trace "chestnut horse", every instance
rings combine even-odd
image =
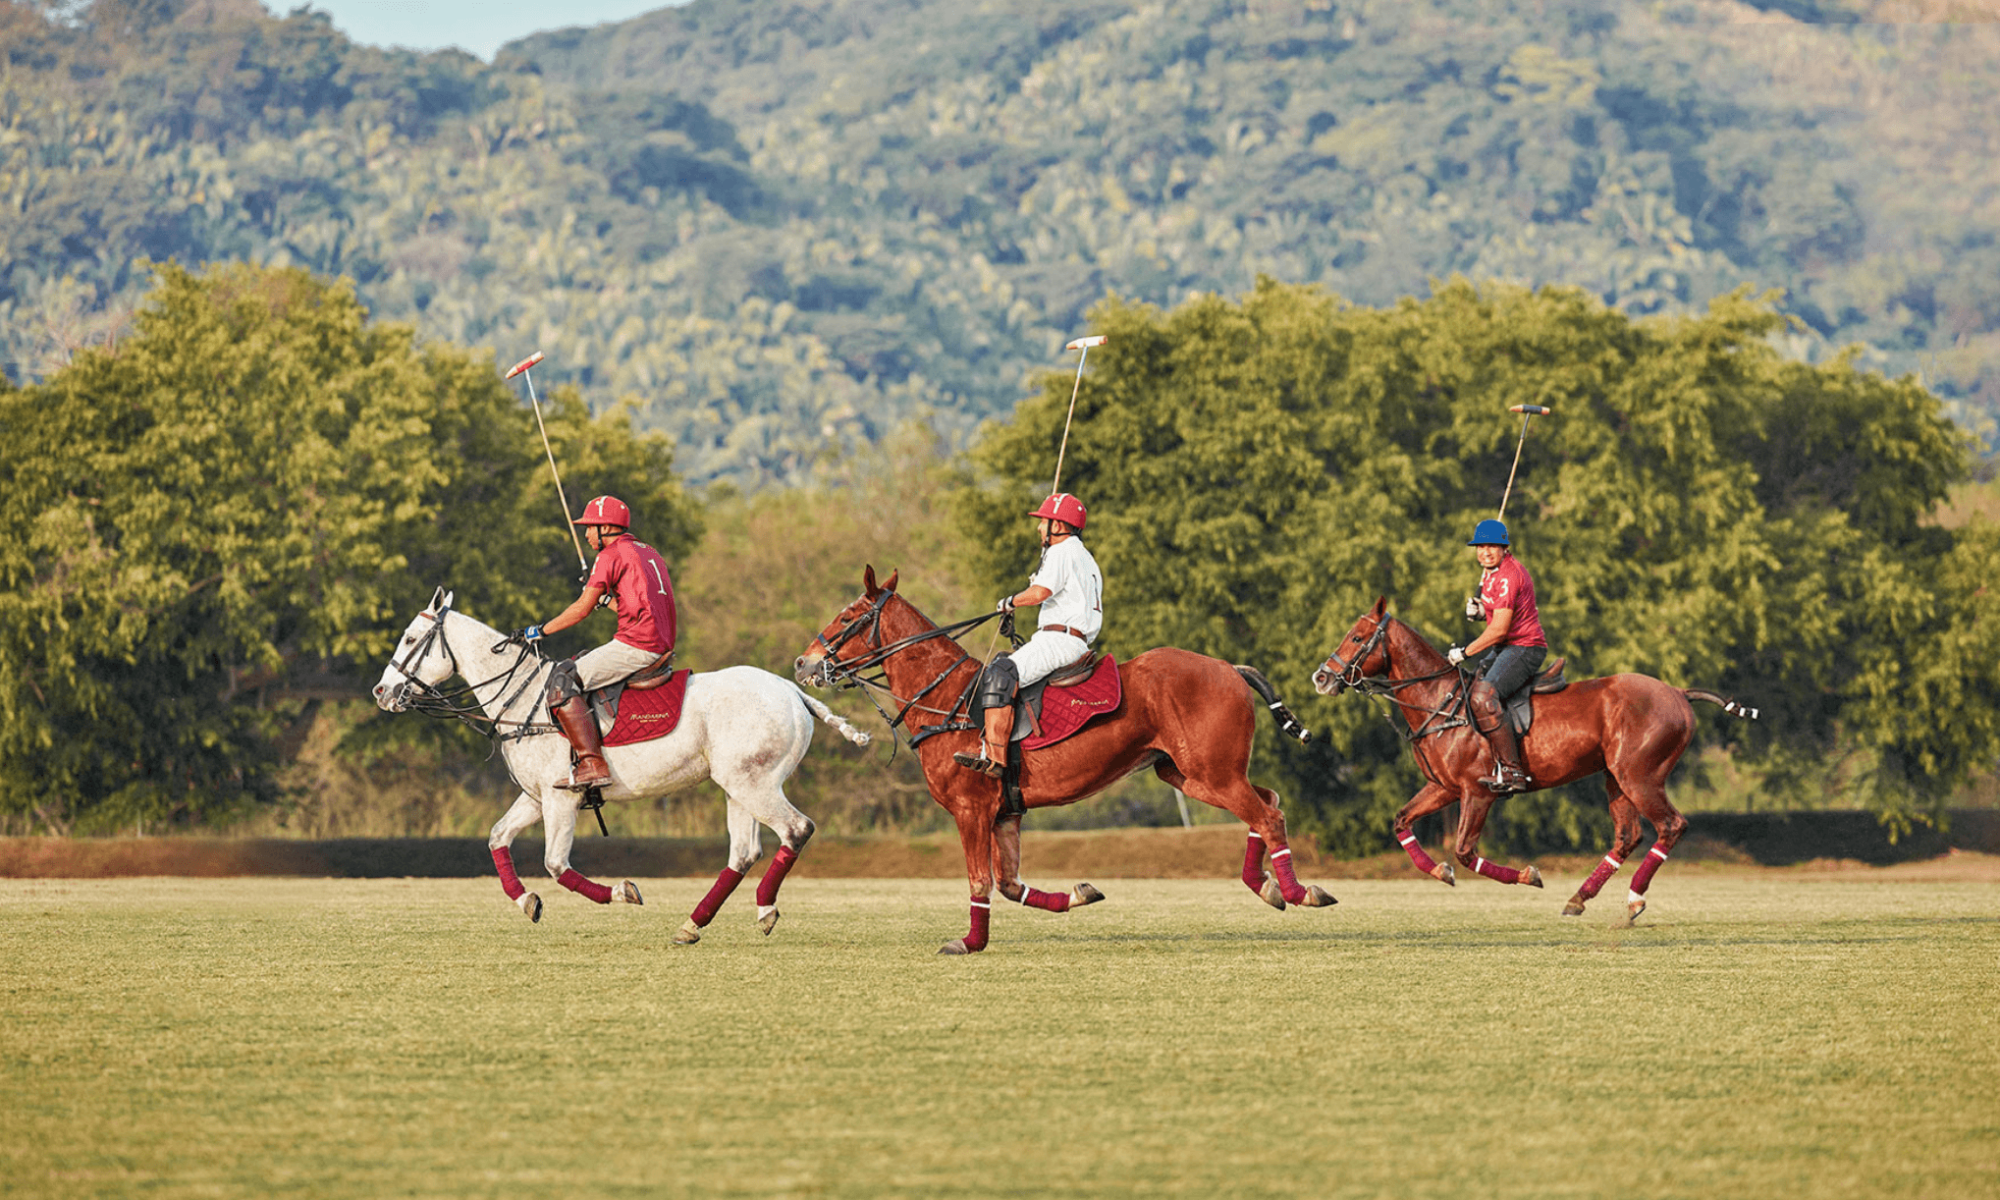
[[[1246,779],[1255,722],[1248,681],[1284,723],[1292,718],[1256,671],[1179,649],[1149,650],[1120,665],[1122,705],[1062,741],[1025,756],[1018,781],[1027,808],[1072,804],[1146,767],[1185,795],[1229,811],[1250,825],[1242,881],[1273,906],[1323,907],[1336,902],[1322,889],[1297,882],[1277,794]],[[960,834],[971,887],[971,925],[967,936],[944,944],[939,953],[966,954],[985,949],[996,873],[1001,894],[1023,905],[1059,913],[1104,898],[1086,882],[1069,893],[1044,893],[1019,882],[1019,815],[1002,819],[1002,783],[953,764],[954,750],[977,751],[979,734],[963,703],[983,667],[949,636],[985,618],[941,629],[896,593],[897,574],[878,585],[871,565],[864,573],[864,593],[823,629],[795,662],[795,678],[814,687],[869,685],[885,691],[901,709],[890,724],[907,723],[933,798],[953,816]],[[1261,869],[1267,847],[1271,858],[1271,875]],[[879,667],[882,681],[862,676]]]
[[[1603,771],[1615,830],[1615,845],[1564,907],[1564,915],[1579,915],[1642,840],[1641,816],[1653,825],[1657,838],[1631,883],[1627,906],[1628,923],[1643,911],[1649,883],[1685,830],[1688,822],[1667,800],[1665,782],[1693,736],[1692,699],[1712,703],[1739,717],[1754,719],[1757,711],[1705,690],[1676,688],[1642,674],[1622,674],[1575,683],[1535,698],[1532,731],[1521,740],[1523,758],[1537,790],[1566,784]],[[1467,702],[1469,677],[1412,628],[1388,614],[1381,598],[1358,620],[1312,678],[1319,694],[1337,694],[1344,689],[1389,697],[1402,715],[1414,756],[1428,782],[1395,817],[1394,834],[1418,868],[1448,884],[1456,882],[1452,866],[1433,862],[1410,829],[1417,819],[1457,801],[1461,808],[1454,856],[1459,864],[1496,881],[1542,887],[1539,869],[1502,867],[1477,855],[1479,836],[1496,795],[1476,780],[1490,767],[1489,745],[1474,727]]]

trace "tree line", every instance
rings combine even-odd
[[[1336,638],[1378,596],[1440,643],[1466,637],[1458,609],[1476,577],[1465,537],[1497,505],[1519,429],[1509,404],[1553,406],[1531,432],[1508,512],[1518,550],[1538,578],[1544,621],[1573,678],[1632,670],[1740,694],[1767,714],[1756,726],[1702,722],[1779,803],[1863,802],[1894,821],[1924,817],[2000,755],[2000,673],[1993,661],[2000,537],[1988,521],[1941,525],[1938,507],[1970,468],[1969,443],[1926,389],[1839,361],[1802,365],[1770,347],[1784,320],[1765,298],[1733,293],[1700,317],[1632,317],[1579,290],[1447,284],[1431,299],[1377,309],[1348,305],[1316,288],[1265,281],[1237,300],[1206,296],[1169,311],[1110,297],[1091,316],[1111,342],[1091,356],[1068,445],[1063,482],[1092,505],[1087,538],[1107,577],[1105,647],[1122,656],[1169,644],[1261,666],[1324,738],[1304,749],[1263,737],[1257,770],[1280,784],[1296,823],[1341,851],[1381,850],[1388,815],[1416,786],[1398,737],[1365,700],[1312,698],[1306,679]],[[481,355],[370,318],[350,287],[296,270],[229,265],[198,274],[163,266],[128,338],[80,354],[42,382],[0,393],[0,808],[26,828],[95,833],[134,825],[216,828],[300,803],[289,767],[313,735],[362,768],[464,782],[487,748],[456,725],[377,717],[366,695],[398,630],[441,583],[472,613],[503,627],[548,617],[576,593],[577,566],[528,407]],[[549,432],[572,499],[618,493],[675,569],[683,608],[683,661],[706,670],[744,661],[779,672],[858,587],[862,565],[902,569],[908,595],[941,620],[983,610],[1034,566],[1025,513],[1046,489],[1074,379],[1060,371],[959,458],[915,426],[862,454],[831,454],[806,488],[690,491],[665,440],[620,410],[592,417],[572,389],[546,399]],[[910,757],[819,746],[793,791],[818,820],[842,831],[921,828],[932,814]],[[1602,800],[1584,788],[1503,805],[1501,835],[1541,846],[1587,843]],[[610,634],[602,615],[552,647],[570,654]]]

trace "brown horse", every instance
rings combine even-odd
[[[1284,723],[1293,721],[1260,673],[1171,647],[1148,651],[1119,666],[1124,696],[1119,707],[1060,742],[1024,756],[1018,780],[1026,808],[1071,804],[1147,767],[1180,792],[1233,813],[1250,826],[1242,879],[1271,905],[1321,907],[1336,903],[1323,889],[1297,883],[1277,794],[1246,779],[1256,717],[1246,681]],[[953,750],[978,751],[979,730],[966,711],[966,698],[982,667],[948,635],[979,620],[941,629],[896,593],[897,574],[878,585],[871,565],[864,574],[864,594],[830,621],[794,664],[797,681],[814,687],[867,685],[883,691],[900,707],[890,724],[907,723],[933,798],[953,816],[961,837],[971,888],[971,925],[968,934],[941,947],[941,954],[966,954],[985,948],[996,873],[1001,894],[1026,906],[1059,913],[1104,898],[1086,882],[1065,895],[1024,887],[1018,878],[1020,816],[1002,817],[1002,783],[953,764]],[[1261,868],[1268,847],[1271,875]],[[862,675],[879,668],[881,681]]]
[[[1668,801],[1664,784],[1693,736],[1692,699],[1712,703],[1739,717],[1754,718],[1757,712],[1706,690],[1675,688],[1647,675],[1623,674],[1578,682],[1535,699],[1532,729],[1520,744],[1535,790],[1563,785],[1603,771],[1616,831],[1615,845],[1564,907],[1564,915],[1579,915],[1642,840],[1641,816],[1654,826],[1657,840],[1632,880],[1627,907],[1628,922],[1643,912],[1649,883],[1685,830],[1688,822]],[[1389,697],[1402,715],[1415,759],[1428,782],[1395,817],[1394,834],[1418,868],[1450,885],[1456,881],[1452,866],[1431,860],[1410,829],[1417,819],[1457,801],[1461,805],[1455,853],[1457,863],[1499,882],[1543,886],[1538,868],[1514,869],[1489,862],[1477,854],[1479,836],[1496,795],[1476,780],[1489,768],[1489,745],[1474,727],[1467,701],[1469,677],[1409,626],[1388,614],[1381,598],[1357,621],[1312,679],[1321,695],[1347,690]]]

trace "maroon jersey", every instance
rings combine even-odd
[[[674,648],[677,629],[676,605],[666,564],[654,548],[627,535],[604,546],[597,559],[586,586],[603,588],[611,594],[619,617],[615,639],[637,648],[660,654]]]
[[[1483,573],[1480,588],[1480,598],[1491,621],[1491,614],[1500,609],[1512,609],[1512,619],[1507,633],[1500,642],[1502,646],[1547,647],[1547,642],[1538,617],[1533,581],[1525,567],[1510,554],[1504,556],[1498,566]]]

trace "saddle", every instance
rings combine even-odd
[[[1532,726],[1532,700],[1535,695],[1560,692],[1570,684],[1563,675],[1567,657],[1557,657],[1527,685],[1502,701],[1508,719],[1518,735],[1526,735]]]
[[[623,680],[589,692],[588,702],[599,720],[601,729],[608,732],[617,716],[620,698],[626,690],[641,691],[655,689],[666,684],[674,675],[673,660],[675,652],[671,650],[660,656],[651,664]]]
[[[1045,692],[1052,688],[1058,689],[1076,686],[1090,680],[1102,657],[1101,651],[1091,650],[1075,663],[1060,669],[1044,679],[1019,689],[1014,699],[1015,719],[1010,736],[1010,743],[1017,743],[1040,731],[1042,704]],[[976,725],[982,720],[985,709],[975,698],[970,717]]]

